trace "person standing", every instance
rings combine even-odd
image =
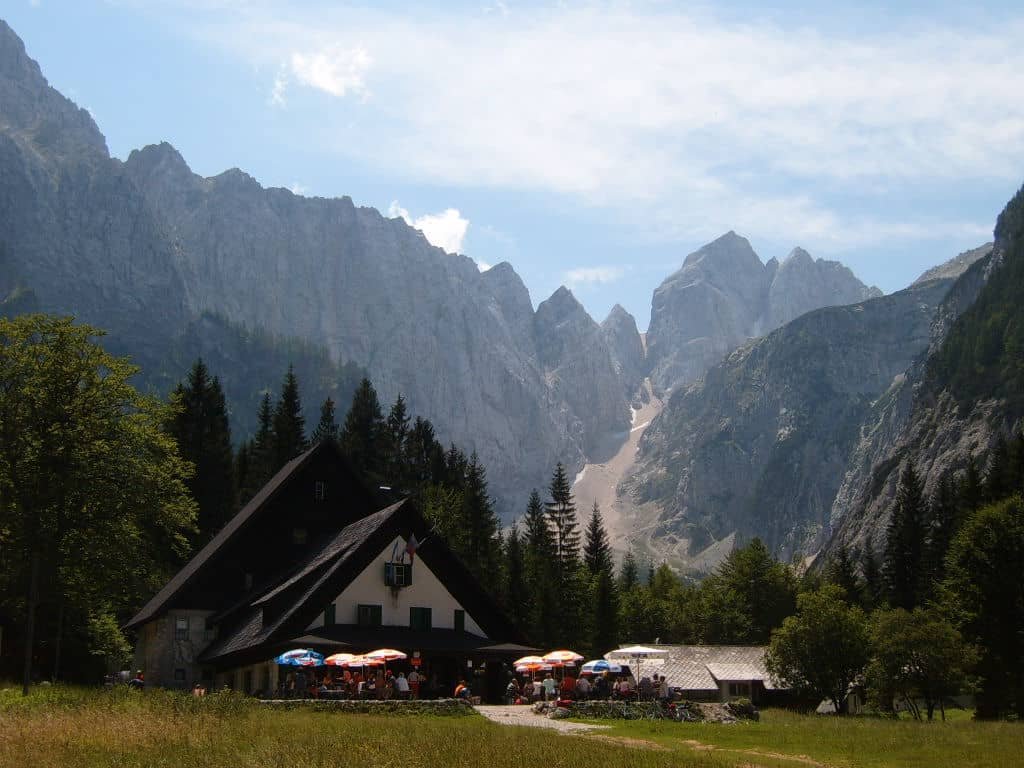
[[[420,672],[414,667],[407,678],[410,689],[411,697],[414,701],[419,698],[419,694],[421,679]]]
[[[395,689],[398,699],[405,700],[410,699],[410,686],[409,682],[405,676],[404,672],[400,672],[394,682]]]
[[[549,671],[542,682],[545,695],[545,701],[550,701],[554,698],[555,690],[555,682]]]

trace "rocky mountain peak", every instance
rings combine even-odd
[[[532,351],[533,327],[533,316],[534,312],[530,295],[526,286],[509,262],[502,262],[481,273],[480,279],[493,295],[496,303],[496,309],[501,315],[516,339],[529,341],[529,346]]]
[[[80,108],[50,87],[37,62],[29,57],[22,41],[6,22],[0,19],[0,127],[11,129],[41,149],[63,155],[84,151],[91,155],[98,153],[107,156],[107,147],[103,137],[88,111]]]
[[[539,305],[537,309],[538,317],[546,321],[552,319],[560,321],[570,316],[576,316],[585,315],[590,322],[594,322],[580,302],[576,298],[570,289],[563,285],[558,288],[550,297]]]
[[[731,230],[687,256],[684,262],[682,273],[697,267],[709,272],[726,274],[731,270],[737,269],[760,274],[764,266],[747,239]]]
[[[615,304],[601,325],[616,371],[622,379],[627,397],[633,397],[640,388],[644,375],[644,353],[642,341],[634,317],[619,304]]]
[[[802,247],[797,246],[792,250],[782,262],[782,266],[787,268],[804,267],[812,266],[815,262],[814,258]]]
[[[636,326],[635,318],[617,302],[609,312],[608,316],[602,323],[602,327],[606,327],[615,324],[624,323],[631,323]]]
[[[913,284],[917,285],[935,279],[949,278],[956,279],[977,261],[991,253],[994,243],[988,243],[964,252],[944,263],[925,271]]]
[[[879,290],[868,288],[840,263],[814,259],[804,248],[796,247],[781,263],[775,258],[764,265],[746,239],[730,231],[687,257],[682,269],[665,280],[655,292],[647,340],[648,364],[655,387],[663,390],[696,380],[712,365],[749,339],[758,337],[813,309],[855,303],[880,294]]]
[[[159,144],[150,145],[131,152],[124,166],[138,183],[165,182],[170,179],[178,183],[188,180],[199,180],[198,176],[193,173],[178,150],[166,141]]]

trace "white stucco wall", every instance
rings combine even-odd
[[[338,624],[357,624],[357,606],[361,604],[382,605],[382,625],[409,627],[410,617],[410,607],[428,607],[432,609],[432,628],[454,629],[454,613],[456,609],[465,610],[421,559],[415,558],[412,571],[412,585],[398,590],[396,595],[384,582],[384,565],[391,560],[392,551],[404,551],[407,542],[399,536],[389,544],[371,564],[351,582],[349,586],[333,601],[335,608],[335,619]],[[487,636],[467,611],[465,618],[465,630],[483,637]],[[323,611],[307,629],[311,630],[323,626]]]

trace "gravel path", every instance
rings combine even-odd
[[[564,720],[555,720],[533,713],[531,707],[523,705],[479,705],[474,707],[483,716],[494,722],[505,725],[522,726],[553,729],[562,732],[583,732],[604,729],[610,726],[593,725],[577,723]]]

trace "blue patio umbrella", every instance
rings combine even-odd
[[[619,673],[623,670],[619,664],[603,659],[599,659],[586,662],[580,670],[585,674],[597,674],[605,672],[615,673]]]
[[[324,655],[310,649],[301,649],[301,648],[284,652],[273,660],[277,665],[298,666],[303,667],[312,666],[319,666],[323,664]]]

